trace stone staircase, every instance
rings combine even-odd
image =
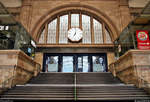
[[[37,101],[42,100],[73,100],[74,98],[74,92],[73,94],[74,87],[70,86],[66,87],[67,86],[59,86],[49,85],[51,86],[47,85],[42,86],[40,85],[24,85],[26,86],[20,85],[22,86],[17,86],[12,90],[10,90],[3,95],[1,99],[17,100],[22,100],[26,101],[28,100],[32,101],[30,100],[36,100],[34,101],[39,100]]]
[[[78,73],[76,74],[77,84],[120,84],[121,83],[119,79],[113,77],[111,73],[109,72],[100,72],[102,73],[98,72],[92,72],[90,73]]]
[[[126,85],[122,83],[119,79],[113,77],[111,73],[107,72],[104,72],[100,73],[78,73],[77,76],[77,83],[80,85],[77,85],[77,99],[80,100],[97,100],[106,101],[104,100],[111,101],[124,101],[124,100],[128,101],[144,99],[144,100],[149,99],[150,99],[150,96],[145,93],[144,90],[136,88],[134,85]]]
[[[74,84],[74,74],[72,73],[40,73],[37,77],[30,80],[29,84]]]
[[[135,86],[131,85],[126,85],[122,83],[118,79],[113,77],[111,73],[107,72],[103,73],[40,73],[37,77],[30,80],[28,84],[24,85],[18,85],[14,88],[10,89],[2,95],[1,96],[0,100],[4,100],[25,101],[42,101],[57,100],[80,101],[107,101],[114,101],[112,102],[121,101],[127,101],[142,100],[146,100],[150,99],[150,96],[145,93],[144,90],[136,88]]]

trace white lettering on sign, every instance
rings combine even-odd
[[[4,30],[9,30],[9,26],[4,26],[0,25],[0,29],[1,31]]]
[[[9,30],[9,26],[5,26],[5,30]]]
[[[4,30],[4,26],[0,26],[0,30]]]

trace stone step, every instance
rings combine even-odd
[[[130,102],[130,101],[134,102],[136,100],[148,100],[149,102],[150,98],[148,97],[141,97],[143,98],[139,97],[105,97],[107,98],[103,97],[81,97],[83,98],[79,97],[76,99],[79,101],[86,101],[84,100],[90,101],[94,101],[92,100],[97,101],[102,101],[107,102],[108,101],[112,102],[112,101],[116,102],[117,101],[122,102],[120,101],[125,102]]]
[[[150,96],[148,95],[77,95],[77,98],[131,98],[138,99],[136,98],[141,99],[146,98],[150,99]],[[55,95],[52,94],[50,95],[3,95],[2,98],[74,98],[74,95],[67,95],[69,94],[63,95],[65,94],[61,95],[57,95],[53,94]]]
[[[31,93],[73,93],[75,91],[71,90],[67,90],[63,91],[57,90],[56,91],[52,90],[53,91],[11,91],[4,93],[7,94],[13,94],[17,93],[15,94],[22,93],[26,93],[24,94],[28,93],[27,94],[30,92]]]
[[[121,83],[121,81],[116,78],[113,77],[111,73],[107,72],[105,73],[41,73],[35,78],[29,81],[29,83],[25,85],[18,85],[14,88],[9,90],[2,95],[0,99],[4,99],[21,100],[48,100],[73,100],[77,97],[77,100],[92,100],[90,101],[98,100],[102,100],[106,101],[111,100],[126,100],[145,99],[150,99],[150,95],[146,94],[143,89],[139,89],[132,85],[126,85]],[[74,84],[75,82],[75,74],[76,74],[76,85]],[[75,92],[76,89],[76,94]]]
[[[144,99],[145,98],[150,99],[150,95],[100,95],[102,94],[98,95],[94,95],[96,94],[92,95],[94,94],[88,95],[84,94],[86,95],[77,95],[78,100],[80,98],[121,98],[119,99],[125,98],[129,98],[140,99]]]
[[[54,92],[40,93],[34,93],[36,92],[32,93],[34,92],[28,93],[23,93],[25,92],[19,93],[8,93],[4,95],[74,95],[74,94],[73,90],[72,92]]]
[[[115,91],[108,91],[102,90],[104,91],[90,90],[84,90],[80,91],[82,90],[77,90],[77,93],[89,93],[87,92],[92,93],[90,92],[95,93],[115,93],[113,94],[118,93],[144,93],[142,94],[146,93],[143,91],[132,90],[134,91],[127,90]],[[38,91],[40,90],[36,91],[37,90],[33,91],[25,91],[27,90],[22,91],[18,91],[12,90],[14,91],[9,91],[4,94],[8,93],[12,94],[10,93],[30,93],[28,92],[33,93],[54,93],[52,92],[56,93],[55,92],[63,93],[64,91],[64,93],[69,92],[67,93],[72,92],[74,92],[74,90],[55,90],[45,91],[47,90],[43,91]]]
[[[75,96],[71,94],[58,94],[44,95],[31,95],[27,94],[29,95],[3,95],[0,97],[5,98],[36,98],[34,97],[41,98],[60,98],[58,97],[63,98],[63,97],[66,98],[64,97],[72,98]]]
[[[124,93],[120,92],[108,92],[110,93],[106,92],[95,92],[95,91],[91,93],[89,92],[91,91],[83,92],[78,92],[78,90],[76,94],[78,95],[142,95],[146,93],[142,92],[128,92]],[[14,93],[10,92],[4,95],[49,95],[54,94],[59,95],[63,94],[62,95],[64,94],[73,95],[75,94],[72,90],[72,93],[71,91],[69,92],[65,91],[67,92],[29,92],[31,93],[23,92],[12,92]]]
[[[59,97],[55,98],[51,97],[41,98],[42,97],[30,98],[25,98],[27,97],[19,98],[14,98],[10,97],[12,98],[0,98],[2,100],[7,100],[5,101],[10,100],[16,100],[21,102],[21,101],[25,102],[23,101],[30,101],[28,102],[35,101],[43,101],[56,100],[60,100],[58,101],[66,100],[64,101],[68,100],[71,101],[69,100],[74,100],[74,97]]]

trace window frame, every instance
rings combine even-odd
[[[86,43],[89,44],[113,44],[112,39],[111,32],[107,25],[103,22],[98,19],[92,15],[86,14],[87,13],[77,12],[67,12],[69,13],[62,14],[57,16],[49,22],[45,24],[44,28],[43,29],[43,30],[41,30],[39,39],[40,39],[41,35],[41,34],[43,31],[45,29],[44,39],[44,44],[51,44],[51,45],[55,44],[55,43],[47,43],[48,31],[48,24],[52,22],[53,20],[57,19],[56,31],[56,44],[60,45],[58,44],[63,44],[63,43],[59,43],[59,37],[60,27],[59,29],[60,25],[60,17],[63,16],[68,15],[68,30],[71,29],[71,15],[74,14],[79,14],[79,27],[82,31],[83,24],[82,23],[82,15],[85,15],[90,17],[90,28],[91,32],[90,30],[91,34],[91,43]],[[95,43],[94,32],[94,19],[97,20],[101,25],[102,23],[102,34],[103,38],[101,39],[103,39],[103,43]],[[106,40],[106,30],[108,31],[110,39],[111,39],[111,43],[107,43]],[[74,43],[77,44],[87,44],[82,42],[76,42],[78,43]],[[75,44],[73,43],[68,41],[68,43],[64,43],[65,44]],[[43,44],[43,43],[39,43],[39,44]],[[37,41],[39,42],[39,40]]]

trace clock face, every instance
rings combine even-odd
[[[70,39],[72,41],[76,42],[81,40],[83,36],[82,33],[83,35],[83,31],[79,28],[71,28],[68,32],[68,39]]]

